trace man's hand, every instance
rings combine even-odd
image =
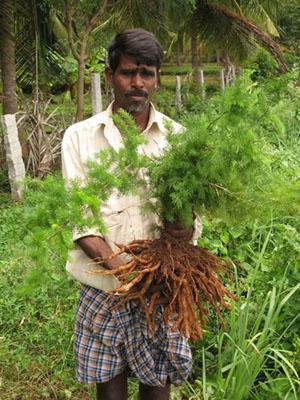
[[[105,268],[110,269],[115,269],[124,264],[119,257],[115,257],[108,261],[103,262],[103,260],[107,260],[113,253],[110,247],[103,238],[96,236],[86,236],[76,240],[76,242],[88,256],[92,259],[96,261],[98,260]]]

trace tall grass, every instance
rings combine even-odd
[[[237,293],[240,299],[237,303],[232,305],[232,309],[227,323],[229,327],[228,331],[220,332],[213,344],[202,348],[202,379],[197,379],[193,384],[187,383],[184,388],[184,392],[189,400],[195,399],[212,400],[282,399],[282,388],[284,387],[285,395],[284,399],[297,400],[299,393],[299,376],[295,368],[289,359],[291,354],[281,346],[285,334],[299,319],[299,314],[295,315],[284,331],[279,334],[277,330],[280,320],[280,316],[285,306],[289,301],[300,290],[300,283],[291,288],[286,289],[285,285],[288,268],[283,273],[280,282],[265,294],[265,292],[256,293],[256,279],[271,237],[271,228],[263,243],[254,269],[250,275],[249,284],[246,296],[241,292],[236,266],[234,266]],[[215,367],[215,374],[211,373],[211,346],[217,347]],[[277,384],[281,385],[281,394],[276,398],[276,388]]]

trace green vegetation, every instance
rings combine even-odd
[[[68,279],[64,272],[64,257],[56,253],[45,268],[47,272],[47,280],[40,282],[37,291],[24,293],[24,275],[32,268],[32,261],[26,254],[23,238],[26,232],[22,221],[24,208],[11,204],[2,204],[0,211],[1,215],[0,232],[0,262],[1,274],[0,329],[1,333],[0,346],[0,371],[1,376],[0,397],[4,400],[20,399],[37,400],[50,398],[55,399],[65,399],[70,398],[73,391],[77,393],[77,399],[82,399],[87,390],[77,385],[74,379],[74,364],[72,350],[72,336],[73,320],[76,304],[76,285]]]
[[[187,64],[176,66],[178,65],[171,65],[165,64],[167,65],[163,65],[161,72],[161,76],[169,75],[173,76],[191,74],[193,70],[191,65]],[[205,74],[210,75],[217,75],[219,72],[220,68],[221,67],[214,63],[206,63],[199,67],[203,70]]]
[[[208,104],[204,113],[197,115],[189,115],[183,119],[186,132],[169,136],[169,146],[163,157],[155,161],[149,172],[153,198],[159,199],[161,205],[156,205],[156,210],[161,208],[162,217],[173,221],[178,217],[187,224],[191,222],[192,210],[197,210],[200,214],[207,213],[215,217],[221,215],[224,220],[229,219],[237,224],[242,220],[282,215],[283,210],[290,215],[297,215],[299,208],[296,200],[300,193],[298,176],[299,164],[289,164],[289,170],[285,172],[284,165],[278,170],[278,162],[286,157],[287,153],[284,147],[273,146],[278,133],[269,131],[271,121],[278,130],[281,121],[277,106],[274,110],[261,90],[257,88],[253,89],[251,81],[245,77],[240,79],[221,96],[214,99]],[[290,202],[284,200],[288,195]],[[258,209],[257,204],[262,204]]]
[[[194,370],[188,382],[173,391],[173,399],[181,399],[184,394],[187,399],[207,400],[248,399],[297,399],[299,388],[300,350],[299,333],[299,308],[297,300],[299,292],[299,253],[300,249],[299,192],[295,191],[299,182],[299,94],[292,84],[294,76],[268,80],[260,86],[244,80],[227,90],[224,96],[217,96],[206,102],[195,96],[193,107],[200,112],[205,109],[205,116],[183,113],[183,123],[189,126],[202,124],[200,128],[215,133],[204,137],[216,146],[216,158],[224,151],[235,151],[237,164],[246,157],[258,157],[258,168],[263,161],[266,191],[272,187],[275,191],[264,205],[253,191],[259,170],[249,170],[249,177],[254,177],[253,184],[248,185],[251,195],[255,199],[254,208],[248,208],[245,215],[236,214],[235,220],[224,217],[237,209],[222,209],[212,218],[215,202],[204,220],[204,231],[199,244],[230,260],[233,266],[231,287],[238,293],[239,300],[225,317],[225,332],[212,314],[204,333],[204,341],[194,346]],[[2,294],[0,304],[0,374],[1,378],[0,395],[2,400],[21,399],[84,399],[93,394],[93,389],[78,384],[75,379],[72,349],[72,331],[78,285],[69,279],[64,270],[67,248],[70,244],[70,227],[59,227],[59,222],[73,215],[73,219],[78,225],[91,222],[80,220],[76,210],[88,202],[92,208],[97,206],[96,198],[83,192],[70,202],[63,189],[61,180],[54,175],[42,181],[30,181],[24,203],[12,205],[5,195],[0,198],[0,288]],[[227,167],[227,184],[233,181],[235,169]],[[134,400],[137,390],[137,382],[132,382],[130,389]],[[252,145],[261,144],[261,153],[254,153]],[[118,181],[118,185],[127,188],[128,181]],[[268,186],[273,179],[281,184]],[[73,204],[69,211],[61,205]],[[229,204],[224,196],[220,205]],[[231,148],[227,147],[229,138],[233,140]],[[222,147],[222,134],[227,145]],[[210,165],[218,168],[218,162]],[[249,138],[256,139],[253,144]],[[286,182],[280,181],[282,175]]]
[[[191,214],[190,203],[196,204],[203,217],[204,230],[199,244],[228,260],[232,268],[228,284],[240,299],[225,316],[225,330],[221,329],[214,315],[210,315],[203,340],[193,347],[194,368],[189,380],[181,388],[173,388],[171,400],[297,400],[300,395],[299,283],[300,279],[299,161],[300,101],[299,47],[300,0],[266,1],[177,0],[171,1],[102,0],[60,1],[3,0],[0,9],[0,58],[1,62],[0,113],[16,113],[23,121],[19,127],[26,163],[30,151],[29,136],[34,132],[39,140],[42,129],[51,136],[51,126],[63,127],[91,114],[90,89],[90,72],[103,72],[107,45],[115,34],[128,27],[143,27],[158,36],[164,50],[164,63],[161,73],[161,85],[152,99],[159,110],[184,124],[191,135],[172,140],[172,151],[166,156],[167,163],[154,168],[151,175],[152,182],[159,183],[154,194],[173,203],[172,211],[158,207],[158,212],[172,220],[177,213],[188,222]],[[101,217],[81,215],[80,210],[87,204],[94,211],[99,204],[97,178],[91,181],[88,190],[65,191],[59,169],[59,157],[50,165],[55,171],[43,180],[28,179],[25,199],[20,204],[13,204],[10,199],[7,165],[4,152],[2,129],[0,123],[0,400],[90,399],[95,397],[95,388],[78,384],[75,379],[72,340],[73,321],[79,285],[69,279],[64,269],[68,246],[72,246],[70,232],[73,226],[81,228],[92,223],[102,224]],[[102,201],[112,187],[131,191],[136,181],[129,174],[112,178],[104,169],[117,154],[106,154],[102,169],[96,169],[106,181]],[[243,70],[251,80],[243,79],[220,96],[220,67],[224,68],[227,83],[232,82],[231,65]],[[182,107],[180,114],[175,110],[176,75],[181,75]],[[204,71],[205,96],[196,84],[193,68],[201,66]],[[182,170],[190,179],[191,185],[175,185]],[[195,160],[194,164],[177,165],[176,154]],[[130,400],[137,400],[138,382],[130,382]],[[104,108],[112,100],[102,82]],[[38,140],[40,147],[35,149],[38,158],[45,143]],[[197,131],[202,133],[202,147],[196,139]],[[137,162],[132,153],[123,162]],[[54,161],[51,148],[45,159]],[[164,178],[169,181],[168,186],[159,181]],[[289,66],[290,72],[280,76]],[[35,175],[29,167],[27,175]],[[24,112],[30,119],[25,122]]]

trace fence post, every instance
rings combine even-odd
[[[224,73],[224,69],[223,67],[220,71],[220,75],[221,91],[223,92],[225,88],[225,78]]]
[[[92,114],[94,115],[98,113],[102,112],[102,98],[101,91],[100,74],[98,73],[91,73],[91,87],[92,107]]]
[[[177,113],[180,113],[182,107],[181,94],[181,83],[180,76],[176,76],[176,90],[175,105]]]
[[[201,95],[204,100],[205,96],[205,88],[204,83],[205,85],[204,78],[204,73],[202,69],[201,68],[199,72],[201,91]]]
[[[22,156],[21,146],[19,141],[18,134],[17,125],[16,121],[15,114],[6,114],[1,117],[2,124],[4,133],[4,144],[8,169],[9,181],[11,189],[11,196],[13,200],[18,201],[22,199],[23,187],[23,181],[25,177],[25,168]]]

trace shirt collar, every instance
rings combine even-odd
[[[150,103],[150,111],[149,120],[147,126],[143,132],[144,133],[145,133],[149,132],[153,125],[156,124],[161,132],[162,131],[164,130],[164,124],[161,113],[160,113],[157,111],[152,103]]]
[[[94,116],[91,122],[93,126],[105,125],[103,132],[105,137],[109,144],[114,150],[118,151],[123,145],[122,137],[118,129],[115,125],[112,119],[112,110],[113,102],[109,104],[109,105],[105,111],[101,113]],[[146,129],[141,133],[145,134],[149,133],[150,130],[155,123],[162,132],[164,129],[164,124],[163,119],[161,114],[157,111],[152,103],[150,103],[150,112],[149,119]]]
[[[111,103],[106,110],[91,117],[89,121],[91,126],[94,127],[96,127],[100,125],[106,125],[108,122],[112,112],[112,104],[114,103]]]

